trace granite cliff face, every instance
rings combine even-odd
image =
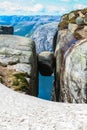
[[[75,103],[87,103],[87,39],[86,39],[76,42],[74,46],[66,51],[65,56],[64,66],[61,66],[65,69],[61,71],[61,80],[60,97],[60,101]]]
[[[70,13],[63,16],[59,24],[59,29],[56,44],[55,54],[56,58],[56,82],[55,86],[57,94],[56,96],[58,101],[62,102],[79,103],[87,103],[87,72],[86,74],[87,66],[87,44],[87,34],[86,36],[87,30],[87,25],[86,21],[87,17],[87,9],[83,9],[85,10],[80,10],[74,11]]]
[[[24,93],[32,95],[37,96],[38,90],[38,86],[37,65],[37,59],[35,47],[35,44],[31,39],[18,36],[12,35],[0,35],[0,79],[1,83],[5,84],[7,87],[12,88],[12,89],[17,91],[24,92]]]

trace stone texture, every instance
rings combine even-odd
[[[87,26],[84,26],[84,28],[79,30],[77,30],[77,33],[81,35],[83,38],[87,38]]]
[[[14,28],[11,26],[0,26],[0,34],[13,34],[14,32]]]
[[[13,89],[17,91],[23,92],[32,95],[37,96],[37,87],[38,89],[37,82],[38,82],[37,79],[37,58],[36,54],[35,45],[33,41],[31,39],[17,36],[9,35],[0,35],[0,72],[1,78],[2,83]]]
[[[81,43],[80,41],[76,42],[74,38],[73,40],[73,35],[69,34],[71,33],[67,31],[69,30],[60,30],[58,33],[57,42],[56,51],[55,49],[56,63],[56,100],[59,101],[63,102],[80,103],[87,103],[86,98],[87,98],[86,87],[86,72],[83,70],[86,70],[86,64],[87,56],[86,58],[87,47],[87,43],[83,40]]]
[[[79,29],[83,28],[85,24],[86,26],[87,22],[87,14],[86,16],[87,12],[87,8],[80,10],[75,10],[66,14],[62,16],[59,24],[58,23],[59,30],[68,29],[68,24],[72,23],[73,24],[77,24]]]
[[[87,12],[84,17],[84,22],[87,26]]]
[[[62,17],[62,22],[60,21],[59,25],[61,26],[61,30],[59,27],[56,43],[56,47],[55,51],[56,63],[55,82],[54,88],[55,92],[56,101],[66,102],[77,103],[87,103],[87,94],[86,85],[87,87],[86,78],[86,64],[87,56],[86,58],[87,46],[87,42],[86,44],[87,38],[87,27],[85,23],[82,20],[86,18],[86,14],[87,10],[84,9],[80,11],[73,11],[75,15],[75,19],[73,19],[69,21],[68,16],[69,18],[70,13],[68,14],[67,15],[64,19]],[[63,27],[65,22],[67,23],[67,27],[66,29]]]
[[[33,96],[26,95],[15,92],[8,88],[0,84],[0,129],[3,130],[42,130],[86,130],[87,128],[87,105],[85,104],[71,104],[59,103],[48,101],[47,101],[33,97]]]
[[[79,16],[79,17],[76,18],[76,24],[79,25],[83,25],[84,23],[84,19],[83,18]]]
[[[68,31],[72,32],[73,34],[74,32],[78,27],[78,25],[77,24],[69,23],[68,26]]]
[[[87,91],[86,93],[87,89],[87,39],[85,39],[83,40],[78,42],[71,48],[67,51],[66,50],[65,57],[65,62],[63,70],[61,72],[61,80],[60,97],[60,101],[75,103],[87,103]]]
[[[54,90],[55,88],[55,93],[56,95],[55,94],[56,100],[57,101],[59,101],[59,97],[60,87],[60,71],[62,59],[62,55],[61,50],[65,43],[64,41],[66,40],[64,40],[67,32],[67,30],[61,30],[57,32],[59,33],[58,34],[56,44],[55,54],[56,60],[56,66],[55,79],[55,83],[54,88],[55,86]]]
[[[42,53],[38,54],[38,68],[40,72],[43,76],[49,76],[53,73],[54,63],[54,57],[53,53],[48,51],[43,51],[45,52],[40,52]]]
[[[75,43],[76,40],[71,32],[70,31],[69,33],[67,29],[62,30],[58,31],[57,42],[55,53],[56,61],[56,72],[57,70],[56,74],[57,72],[60,76],[60,71],[61,65],[63,58],[62,60],[63,53],[65,53],[68,48]]]
[[[74,16],[75,18],[75,14],[74,13],[70,13],[69,16],[69,20],[73,18]]]

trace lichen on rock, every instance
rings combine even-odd
[[[38,80],[37,73],[37,57],[35,48],[35,44],[34,43],[31,39],[17,36],[9,35],[0,35],[0,74],[1,76],[0,81],[8,87],[13,89],[14,90],[28,94],[32,95],[37,96],[38,92],[38,83],[37,78]]]
[[[68,28],[68,24],[71,23],[73,23],[79,25],[85,25],[86,23],[86,18],[87,8],[86,8],[82,10],[76,10],[62,16],[61,20],[58,26],[59,28],[59,30],[66,29]]]

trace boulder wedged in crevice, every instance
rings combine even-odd
[[[54,58],[54,54],[53,53],[48,51],[45,51],[38,54],[38,69],[40,73],[44,76],[51,76],[53,72],[54,68],[54,63],[55,65],[54,60],[55,62]]]

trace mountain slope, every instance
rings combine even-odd
[[[25,36],[29,35],[29,37],[31,33],[32,34],[39,25],[41,25],[52,22],[56,22],[59,21],[60,17],[61,16],[38,16],[40,15],[32,16],[18,16],[14,15],[16,16],[0,16],[0,25],[10,25],[14,26],[14,34],[17,35]]]
[[[55,34],[58,29],[57,25],[58,27],[58,22],[53,22],[51,23],[45,24],[38,27],[35,31],[32,37],[36,44],[36,48],[38,53],[44,51],[52,51],[53,49],[53,38]]]

